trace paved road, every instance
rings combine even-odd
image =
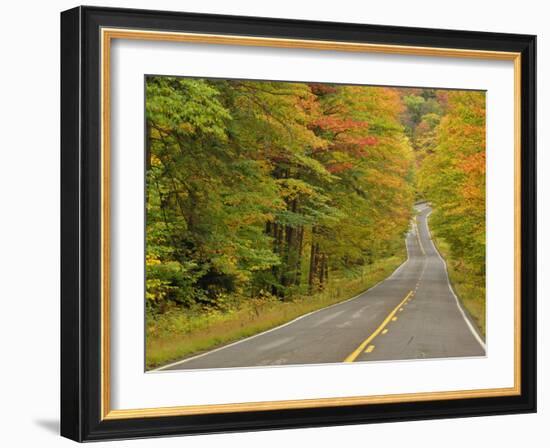
[[[369,290],[352,299],[301,317],[285,325],[212,351],[165,366],[162,370],[195,369],[319,363],[352,362],[430,358],[485,356],[485,346],[462,310],[449,285],[445,264],[434,247],[427,224],[427,217],[431,210],[428,206],[421,205],[417,207],[418,214],[406,238],[408,260],[385,280]]]

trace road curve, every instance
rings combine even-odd
[[[301,364],[312,364],[434,358],[485,356],[485,345],[463,311],[450,286],[445,264],[432,242],[426,218],[432,210],[427,205],[421,205],[416,207],[418,214],[406,237],[408,259],[385,280],[354,298],[300,317],[291,322],[276,328],[199,355],[170,364],[156,370],[180,370]]]

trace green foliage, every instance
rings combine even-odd
[[[408,135],[414,140],[418,137],[417,132],[425,132],[427,128],[432,129],[437,123],[439,118],[445,113],[446,101],[446,92],[432,89],[403,89],[403,101],[405,108],[402,117],[402,121]]]
[[[435,207],[432,223],[435,233],[445,239],[449,244],[453,258],[460,259],[467,263],[476,274],[484,277],[485,273],[485,94],[481,92],[450,92],[449,97],[449,109],[436,129],[436,139],[431,145],[430,153],[424,158],[419,175],[419,186]]]
[[[413,198],[412,179],[412,151],[399,120],[403,108],[396,89],[365,87],[318,85],[299,83],[211,80],[150,76],[146,83],[147,149],[147,301],[151,316],[158,316],[174,306],[189,310],[197,306],[220,307],[227,294],[247,300],[266,293],[285,300],[298,293],[325,288],[330,274],[371,263],[394,253],[408,225]]]

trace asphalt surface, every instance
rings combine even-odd
[[[431,210],[427,205],[419,205],[417,209],[418,213],[406,238],[408,260],[386,279],[372,288],[350,300],[313,312],[272,330],[166,366],[158,370],[174,370],[326,363],[485,356],[485,345],[460,306],[450,287],[445,264],[432,242],[427,223],[427,217]]]

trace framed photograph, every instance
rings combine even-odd
[[[61,13],[61,223],[62,227],[61,434],[78,441],[536,412],[535,36],[88,7],[79,7]]]

